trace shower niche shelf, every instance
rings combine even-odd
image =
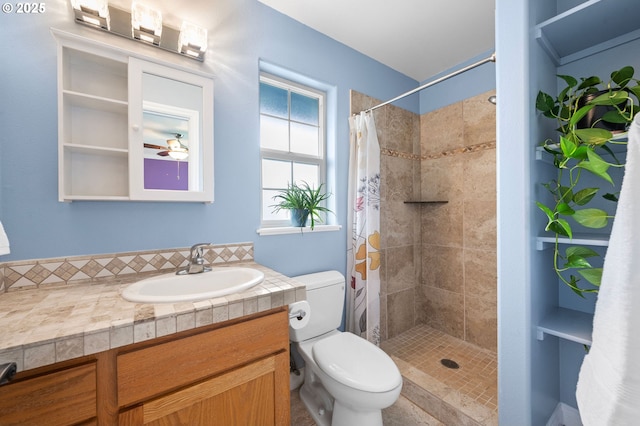
[[[535,37],[539,43],[556,65],[563,65],[618,46],[630,41],[640,38],[640,31],[637,24],[637,17],[640,13],[640,3],[636,0],[588,0],[535,26]]]
[[[567,340],[590,346],[592,343],[592,334],[593,314],[583,312],[565,308],[557,307],[548,314],[540,323],[537,327],[537,340],[544,340],[544,335],[546,334],[559,337]]]
[[[448,203],[448,201],[436,200],[407,200],[409,201],[404,201],[404,204],[444,204]]]

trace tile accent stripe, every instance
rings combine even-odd
[[[381,154],[386,156],[395,157],[412,160],[427,160],[440,158],[455,155],[482,151],[496,148],[496,142],[488,142],[462,147],[427,155],[421,155],[384,148],[380,150]]]
[[[83,284],[102,281],[106,279],[123,278],[137,274],[169,272],[188,264],[189,248],[177,248],[146,251],[44,259],[37,259],[14,262],[0,263],[0,293],[22,289],[30,289],[56,285]],[[238,243],[225,245],[210,245],[204,251],[203,255],[208,265],[215,265],[219,264],[254,260],[254,252],[253,243]]]

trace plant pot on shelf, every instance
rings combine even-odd
[[[609,131],[613,133],[618,133],[626,131],[629,125],[629,122],[615,122],[607,121],[607,113],[609,113],[615,117],[619,117],[619,116],[615,107],[611,105],[595,105],[582,119],[577,122],[576,128],[580,129],[589,128],[601,128]],[[609,92],[609,90],[602,90],[596,92],[587,94],[581,97],[578,101],[578,108],[582,107],[599,96]],[[622,104],[626,102],[628,109],[629,103],[629,99],[625,99],[624,101],[617,105],[619,109],[624,109]]]
[[[290,209],[291,218],[291,222],[292,226],[297,227],[305,227],[306,225],[309,214],[309,210],[305,209]]]

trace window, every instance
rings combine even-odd
[[[286,226],[290,225],[289,212],[284,209],[274,214],[272,205],[277,202],[272,198],[292,183],[306,182],[312,187],[317,188],[326,182],[325,114],[325,93],[265,74],[260,74],[260,141],[261,163],[261,218],[262,226]]]

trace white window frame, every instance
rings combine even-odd
[[[319,103],[319,119],[318,123],[319,131],[319,155],[317,156],[288,152],[265,148],[260,144],[260,196],[261,200],[260,205],[260,228],[259,232],[262,234],[269,234],[274,233],[265,230],[272,228],[281,228],[282,234],[287,232],[284,228],[292,227],[289,220],[264,220],[262,206],[266,203],[263,199],[263,189],[276,189],[274,188],[265,188],[262,183],[262,163],[264,159],[275,160],[290,161],[294,163],[302,163],[318,165],[319,169],[319,183],[324,185],[323,188],[327,191],[327,178],[326,174],[327,166],[326,116],[327,112],[326,107],[326,98],[327,94],[323,91],[312,88],[265,72],[260,72],[260,83],[264,83],[287,90],[289,93],[294,92],[309,97],[317,98]],[[323,223],[327,222],[326,214],[322,213],[323,217]],[[267,200],[275,204],[276,200]],[[289,116],[288,121],[294,121]],[[316,231],[319,227],[316,225]],[[259,112],[260,116],[263,114]]]

